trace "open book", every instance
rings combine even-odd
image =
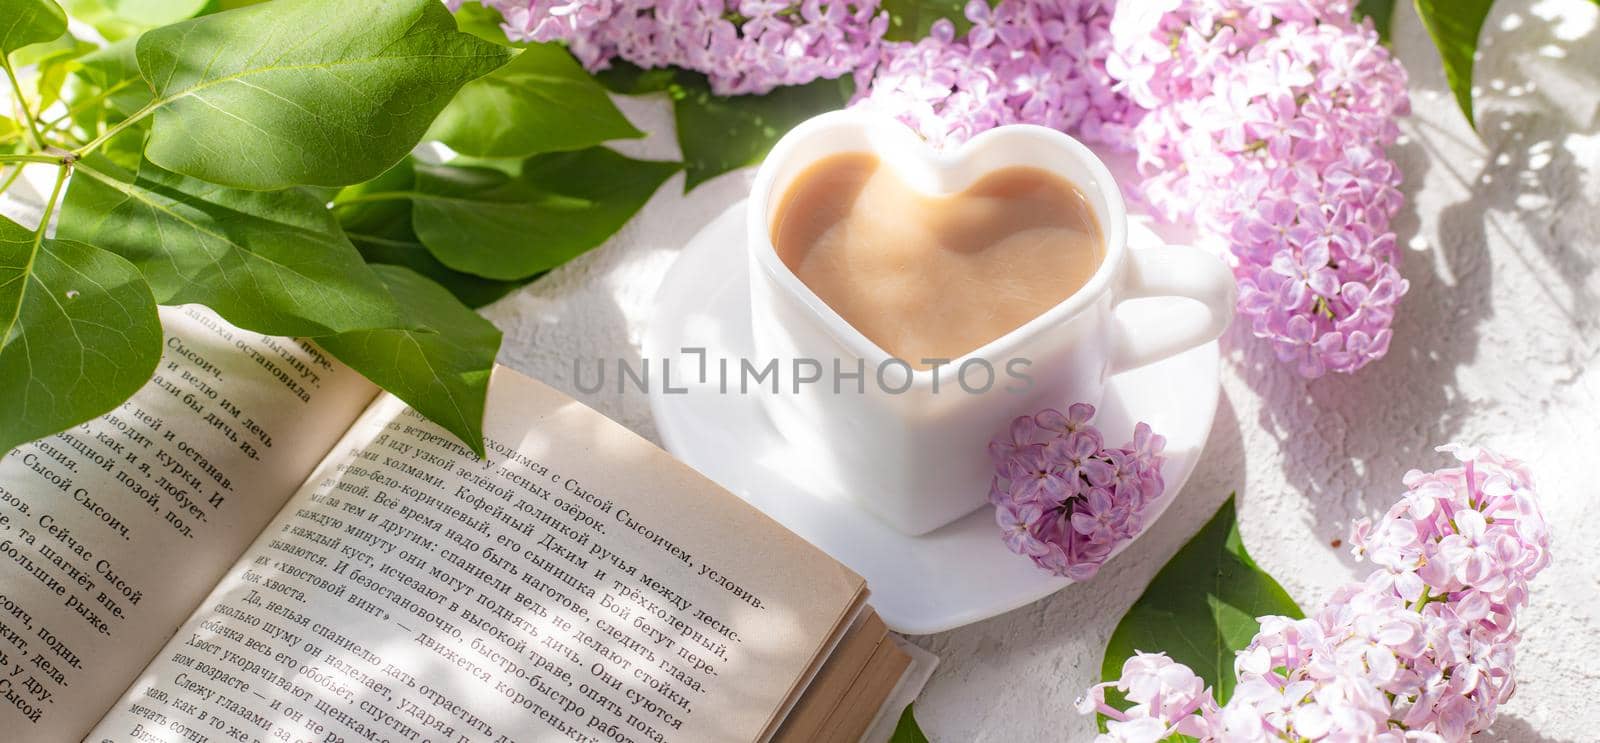
[[[549,387],[503,368],[494,372],[485,419],[488,460],[308,343],[241,332],[201,307],[162,308],[166,349],[154,380],[118,410],[63,434],[17,448],[0,465],[0,738],[27,741],[660,741],[853,740],[898,711],[884,702],[905,688],[913,654],[867,608],[864,579],[654,446]]]

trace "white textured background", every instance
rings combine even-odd
[[[1477,73],[1479,134],[1470,130],[1447,91],[1436,55],[1408,3],[1399,3],[1394,46],[1411,74],[1414,115],[1402,123],[1406,136],[1392,152],[1405,174],[1406,205],[1394,224],[1407,251],[1404,273],[1410,280],[1388,358],[1352,376],[1304,382],[1238,331],[1224,341],[1223,400],[1201,465],[1169,513],[1093,581],[987,622],[914,641],[943,657],[942,665],[917,704],[918,718],[933,741],[1086,741],[1092,726],[1071,710],[1072,700],[1096,679],[1102,648],[1112,629],[1152,576],[1230,493],[1240,492],[1242,534],[1252,554],[1307,608],[1366,569],[1330,541],[1345,538],[1351,519],[1381,513],[1395,500],[1404,471],[1450,464],[1431,447],[1452,440],[1490,445],[1533,464],[1554,530],[1554,563],[1538,581],[1524,623],[1516,692],[1488,741],[1600,741],[1600,500],[1595,479],[1600,460],[1600,322],[1600,9],[1586,0],[1501,0],[1489,20]],[[647,436],[655,435],[646,399],[640,394],[578,394],[572,383],[572,358],[636,358],[660,279],[688,237],[748,189],[749,171],[724,176],[684,196],[679,175],[612,241],[486,311],[507,333],[501,361],[554,384]],[[652,138],[621,148],[634,155],[675,158],[670,111],[662,100],[624,99],[625,110]]]

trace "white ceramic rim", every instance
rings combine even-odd
[[[1169,457],[1163,468],[1167,488],[1157,503],[1151,504],[1138,537],[1118,545],[1107,558],[1107,565],[1150,532],[1184,490],[1194,474],[1214,426],[1221,395],[1219,341],[1212,341],[1150,365],[1161,366],[1198,353],[1205,353],[1205,381],[1197,395],[1184,396],[1186,401],[1198,404],[1195,410],[1205,412],[1192,448],[1183,457]],[[653,386],[647,399],[656,431],[663,447],[691,467],[711,477],[741,500],[764,512],[768,512],[755,494],[772,490],[747,478],[731,481],[720,479],[725,473],[711,466],[701,455],[720,460],[730,456],[728,452],[707,453],[687,422],[695,415],[684,415],[699,395],[692,390],[686,395],[666,395]],[[1039,572],[1027,565],[1030,588],[1014,592],[1002,603],[963,606],[960,610],[941,614],[936,622],[917,612],[902,616],[897,608],[889,608],[886,618],[893,631],[921,636],[948,631],[1009,612],[1043,599],[1078,581]],[[709,221],[688,240],[656,293],[656,306],[677,307],[684,303],[662,299],[673,295],[684,282],[674,282],[690,255],[721,236],[718,227],[725,220],[746,217],[745,203],[739,202]],[[683,347],[683,342],[667,342],[667,337],[684,330],[683,316],[654,317],[643,333],[642,350],[648,358],[665,358]],[[970,513],[953,523],[919,536],[904,535],[883,523],[882,530],[895,538],[918,542],[942,539],[974,516]],[[1000,541],[991,517],[982,520],[987,534],[997,545]],[[845,506],[861,518],[881,522],[846,499]],[[804,485],[792,483],[786,486],[807,497],[817,497]],[[744,436],[779,436],[775,430],[744,432]],[[933,581],[918,586],[933,591],[949,588]],[[772,515],[784,528],[800,533],[790,522]],[[1025,562],[1025,558],[1007,553],[1007,563]],[[750,344],[748,336],[743,341],[723,339],[723,343]],[[755,398],[739,398],[749,405],[760,405]],[[992,506],[985,504],[978,511],[992,515]],[[1141,231],[1129,230],[1129,239],[1137,239]],[[881,602],[869,597],[869,602],[878,608]],[[748,264],[734,268],[738,271],[749,270]],[[737,254],[744,255],[747,249],[740,245]],[[1125,373],[1141,374],[1140,368]],[[881,600],[884,595],[881,590],[875,595]],[[1153,242],[1160,241],[1151,233]]]
[[[1078,184],[1097,210],[1107,249],[1103,261],[1089,280],[1069,297],[1015,329],[947,363],[930,368],[911,368],[912,389],[934,388],[936,382],[947,383],[968,358],[1011,358],[1028,337],[1044,328],[1070,320],[1111,290],[1126,257],[1127,213],[1123,196],[1107,165],[1084,144],[1064,133],[1044,126],[1022,124],[997,127],[981,133],[951,152],[934,151],[908,126],[887,115],[854,109],[823,113],[796,126],[776,144],[757,171],[748,201],[747,228],[751,250],[765,273],[803,303],[837,341],[870,365],[882,365],[893,357],[849,323],[799,279],[778,256],[770,234],[771,210],[781,165],[788,162],[798,148],[813,139],[828,139],[842,130],[852,130],[873,143],[872,154],[890,153],[910,156],[882,158],[909,183],[920,183],[919,177],[905,177],[910,164],[926,164],[937,177],[959,172],[973,154],[1015,139],[1024,147],[1056,148],[1069,154],[1089,172],[1091,183]],[[963,190],[982,174],[968,173],[966,179],[947,185],[946,194]]]

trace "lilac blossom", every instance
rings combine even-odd
[[[1102,434],[1090,424],[1095,407],[1081,403],[1070,406],[1065,414],[1052,408],[1015,419],[1007,433],[993,440],[988,448],[996,470],[989,496],[996,509],[996,519],[1008,547],[1047,571],[1081,581],[1092,577],[1116,547],[1133,539],[1141,530],[1146,509],[1165,490],[1160,473],[1165,440],[1142,423],[1137,426],[1134,441],[1121,448],[1104,447]]]
[[[1105,65],[1120,90],[1144,113],[1131,128],[1145,201],[1166,220],[1196,223],[1202,242],[1228,255],[1240,286],[1238,308],[1256,336],[1270,342],[1278,357],[1306,377],[1357,370],[1387,353],[1395,304],[1409,287],[1398,271],[1400,255],[1389,222],[1400,206],[1399,171],[1382,153],[1399,135],[1394,119],[1409,112],[1404,70],[1381,45],[1370,25],[1351,22],[1351,4],[1344,0],[1282,0],[1265,4],[1238,0],[1161,0],[1119,13],[1110,25],[1114,48]]]
[[[1405,71],[1381,45],[1370,25],[1351,21],[1351,0],[1143,0],[1118,4],[1113,0],[972,0],[962,11],[972,27],[963,35],[943,18],[918,42],[885,42],[889,19],[878,0],[476,0],[502,12],[510,39],[563,42],[589,70],[603,69],[619,58],[648,69],[671,65],[705,73],[718,95],[762,93],[778,87],[853,74],[858,92],[852,105],[884,111],[907,123],[936,147],[951,147],[995,126],[1022,123],[1051,127],[1137,155],[1136,195],[1168,221],[1197,225],[1200,246],[1228,257],[1239,285],[1238,313],[1281,360],[1306,377],[1352,372],[1387,354],[1396,304],[1408,289],[1390,221],[1400,206],[1399,171],[1383,152],[1398,136],[1395,118],[1408,112]]]
[[[1354,24],[1347,0],[1146,0],[1117,7],[1097,0],[1003,0],[994,8],[975,0],[965,10],[974,27],[962,39],[944,22],[918,43],[884,43],[875,68],[858,70],[859,104],[885,110],[909,124],[936,146],[953,146],[990,127],[1014,123],[1041,124],[1137,153],[1138,195],[1169,222],[1196,224],[1202,246],[1228,257],[1240,286],[1238,308],[1256,336],[1269,343],[1279,358],[1305,377],[1356,370],[1388,353],[1395,305],[1407,289],[1390,221],[1400,206],[1399,171],[1383,152],[1399,135],[1394,119],[1409,112],[1405,71],[1382,47],[1370,25]]]
[[[1464,741],[1493,724],[1497,710],[1513,693],[1518,614],[1527,601],[1529,583],[1549,562],[1548,531],[1535,499],[1531,475],[1522,464],[1486,450],[1452,445],[1440,448],[1453,454],[1462,465],[1425,474],[1414,470],[1403,478],[1408,490],[1381,520],[1355,523],[1351,537],[1354,553],[1376,565],[1365,581],[1340,587],[1317,613],[1307,618],[1261,617],[1258,635],[1234,660],[1238,683],[1230,700],[1221,706],[1189,669],[1160,654],[1139,654],[1125,663],[1120,680],[1095,685],[1078,703],[1079,712],[1106,714],[1112,721],[1100,741],[1157,741],[1177,732],[1205,741]],[[1104,694],[1109,687],[1123,691],[1133,705],[1123,710],[1108,705]]]
[[[1111,52],[1110,26],[1114,0],[1003,0],[993,7],[983,0],[970,0],[963,11],[973,28],[959,39],[952,24],[942,19],[934,24],[928,37],[916,42],[885,42],[874,67],[859,70],[857,105],[884,111],[907,123],[935,146],[956,145],[984,130],[1005,124],[1030,123],[1072,132],[1091,141],[1122,142],[1129,136],[1125,123],[1134,112],[1126,97],[1116,92],[1104,64]]]
[[[606,69],[617,57],[646,69],[671,65],[704,73],[717,95],[761,94],[779,86],[803,84],[819,78],[836,78],[873,65],[889,21],[876,0],[578,0],[478,0],[501,13],[506,36],[515,41],[562,42],[590,70]],[[468,0],[445,0],[454,11]]]

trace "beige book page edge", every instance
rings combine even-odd
[[[819,669],[797,696],[796,700],[780,722],[771,739],[777,741],[809,741],[821,726],[860,673],[864,670],[877,646],[887,634],[887,628],[867,605],[857,615],[838,641],[828,652]]]
[[[887,636],[879,644],[867,666],[851,685],[851,689],[822,726],[818,739],[839,743],[848,743],[859,739],[870,727],[871,723],[905,673],[912,660],[895,642],[893,636]]]
[[[891,632],[889,636],[911,659],[910,665],[882,705],[865,733],[859,743],[884,743],[892,738],[903,711],[916,700],[939,664],[939,657]]]

